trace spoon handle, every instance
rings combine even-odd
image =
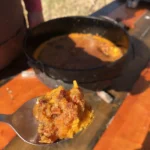
[[[6,120],[6,116],[8,115],[0,114],[0,122],[7,122]]]

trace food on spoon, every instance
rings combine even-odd
[[[100,64],[111,63],[119,59],[124,55],[125,51],[124,47],[121,48],[117,46],[109,40],[99,35],[86,34],[82,33],[71,33],[71,34],[60,36],[54,37],[40,45],[36,50],[34,54],[34,56],[36,59],[41,61],[51,66],[67,69],[86,69],[100,66]]]
[[[40,138],[40,143],[51,143],[64,139],[73,138],[74,134],[75,134],[84,129],[91,123],[94,116],[93,114],[93,110],[85,103],[84,96],[76,81],[74,81],[73,84],[73,88],[68,91],[67,91],[61,86],[55,89],[43,96],[38,99],[36,105],[34,106],[33,113],[36,118],[39,122],[38,131]]]

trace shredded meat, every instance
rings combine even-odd
[[[72,138],[74,134],[78,132],[83,128],[84,128],[91,122],[92,118],[92,112],[91,108],[86,107],[84,99],[84,97],[81,91],[78,87],[76,82],[75,81],[75,86],[69,91],[63,90],[65,89],[61,86],[56,89],[53,90],[49,93],[39,99],[38,99],[37,103],[34,108],[34,114],[37,119],[39,122],[38,132],[40,136],[40,141],[38,142],[45,143],[52,143],[58,140],[68,138]],[[82,124],[82,120],[86,120],[86,125]],[[84,118],[86,117],[89,112],[88,118]]]

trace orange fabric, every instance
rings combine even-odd
[[[125,100],[123,104],[115,116],[112,122],[104,133],[95,147],[94,150],[134,150],[142,148],[142,144],[149,130],[150,126],[150,90],[149,86],[150,76],[150,68],[146,68],[142,73],[140,78],[136,83],[131,93]]]
[[[10,126],[4,123],[0,123],[0,150],[1,150],[7,145],[9,141],[11,141],[13,137],[15,137],[16,134],[15,133]]]
[[[14,112],[24,103],[28,100],[29,100],[37,96],[38,96],[42,95],[50,90],[50,89],[40,82],[35,76],[29,77],[22,77],[22,75],[20,74],[12,80],[0,88],[0,98],[1,96],[0,103],[0,114],[10,114]],[[9,127],[9,125],[2,123],[0,123],[0,150],[5,147],[8,143],[15,135],[14,131]]]

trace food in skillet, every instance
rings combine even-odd
[[[98,67],[102,64],[111,63],[119,59],[124,55],[125,51],[124,49],[117,46],[115,44],[103,37],[98,35],[87,34],[81,33],[71,33],[71,34],[60,36],[58,36],[54,38],[52,38],[39,46],[35,52],[34,55],[35,58],[51,66],[59,68],[70,69],[86,69]]]
[[[93,113],[92,109],[85,103],[84,96],[79,87],[78,86],[76,81],[74,81],[73,84],[73,88],[68,91],[67,91],[61,86],[55,89],[48,93],[44,96],[39,98],[33,110],[34,115],[39,122],[38,131],[40,138],[39,142],[42,143],[52,143],[57,141],[63,139],[73,138],[74,134],[75,134],[84,129],[90,124],[94,116]]]

